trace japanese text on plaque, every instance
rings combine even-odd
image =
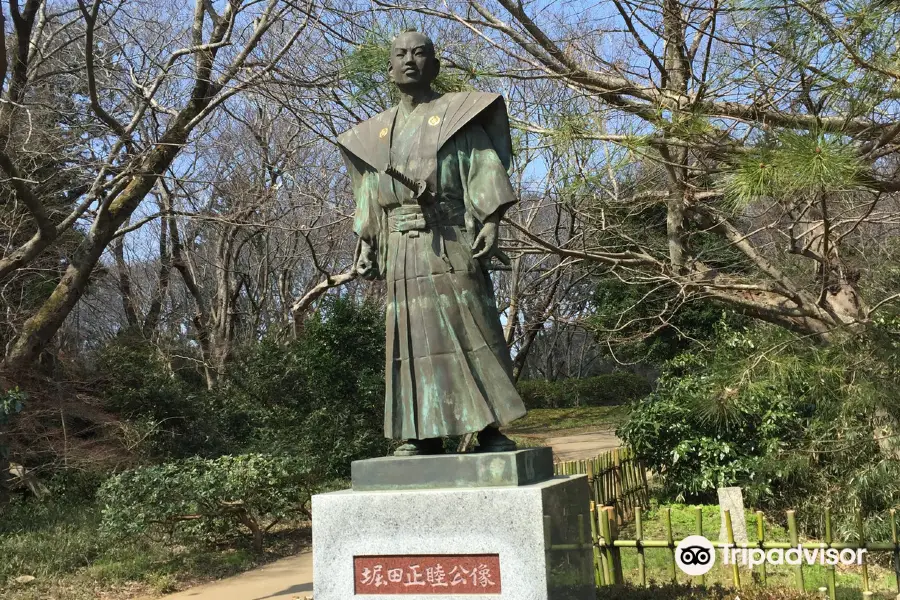
[[[436,594],[500,594],[500,580],[499,555],[393,555],[354,557],[355,594]]]

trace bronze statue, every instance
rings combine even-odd
[[[511,139],[505,103],[500,95],[476,92],[438,94],[431,89],[440,67],[432,41],[418,32],[404,32],[392,44],[389,72],[401,95],[400,104],[360,124],[337,138],[351,177],[356,203],[354,230],[361,240],[356,272],[367,278],[384,277],[387,288],[386,338],[387,342],[385,436],[406,441],[394,454],[399,455],[431,454],[443,452],[442,437],[477,432],[480,451],[513,451],[516,444],[497,429],[524,415],[526,410],[510,376],[512,365],[501,327],[487,267],[492,257],[508,261],[496,246],[499,221],[516,199],[508,177],[511,158]]]

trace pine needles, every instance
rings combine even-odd
[[[807,193],[848,191],[861,186],[862,164],[856,150],[836,136],[821,134],[802,134],[789,131],[781,134],[774,144],[756,149],[741,159],[732,171],[725,176],[726,195],[736,208],[740,208],[761,197],[787,198]]]

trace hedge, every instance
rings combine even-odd
[[[601,406],[620,405],[649,394],[652,389],[650,383],[642,377],[630,373],[618,372],[594,377],[575,379],[567,379],[552,381],[539,379],[520,381],[517,386],[527,409],[544,408],[568,408],[584,406]]]

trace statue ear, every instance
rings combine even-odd
[[[434,57],[433,60],[434,64],[433,67],[434,71],[433,75],[433,79],[436,79],[440,72],[440,60],[436,57]]]

